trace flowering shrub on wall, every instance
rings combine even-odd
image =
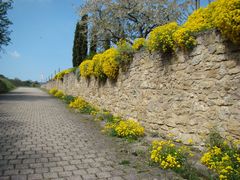
[[[117,54],[118,56],[118,52],[115,48],[111,48],[107,50],[103,53],[103,62],[102,66],[104,74],[109,78],[114,80],[117,77],[119,68],[118,62],[116,60]]]
[[[93,74],[93,72],[94,62],[91,60],[87,60],[83,61],[80,65],[80,72],[81,76],[86,77],[88,77]]]
[[[146,46],[146,39],[144,38],[137,38],[136,40],[135,38],[133,45],[132,46],[135,51],[139,50],[144,47]]]
[[[213,26],[220,30],[220,31],[222,34],[233,42],[239,44],[240,42],[240,1],[238,0],[218,0],[209,5],[209,8],[212,9],[211,14],[212,12],[212,16],[211,18]]]
[[[75,68],[70,68],[65,70],[64,70],[56,74],[54,78],[56,80],[62,80],[64,76],[65,75],[75,71],[77,69]]]
[[[93,75],[98,78],[103,79],[107,78],[106,77],[106,76],[103,71],[103,59],[104,61],[103,57],[103,54],[97,54],[92,58],[94,59],[92,59],[94,63],[93,70]]]
[[[162,26],[160,26],[152,30],[152,32],[150,32],[149,37],[147,43],[148,49],[151,51],[157,51],[159,50],[164,53],[169,52],[171,52],[174,48],[173,34],[178,28],[178,26],[176,22],[173,22]]]

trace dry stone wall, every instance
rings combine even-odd
[[[135,54],[134,58],[127,72],[120,72],[116,83],[108,80],[104,83],[99,83],[94,77],[87,79],[81,77],[77,78],[73,73],[65,76],[63,81],[50,81],[44,86],[48,89],[55,87],[70,95],[81,96],[93,104],[110,111],[114,114],[139,120],[147,130],[165,134],[171,133],[184,142],[191,138],[196,143],[200,145],[212,129],[215,128],[223,135],[230,135],[236,138],[240,138],[240,47],[227,42],[216,32],[209,32],[201,35],[197,38],[198,44],[192,51],[187,52],[180,50],[176,51],[174,55],[170,56],[164,56],[159,53],[151,53],[144,51]]]

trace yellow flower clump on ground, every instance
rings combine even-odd
[[[57,88],[53,88],[49,90],[49,94],[56,95],[54,94],[58,91]]]
[[[230,179],[240,179],[240,153],[238,147],[233,145],[229,146],[225,141],[221,146],[221,147],[214,146],[209,148],[207,152],[203,154],[201,158],[201,162],[206,165],[209,169],[213,171],[219,175],[219,179],[225,179],[223,180]]]
[[[133,120],[124,120],[126,121],[121,121],[116,125],[115,130],[118,136],[121,137],[139,137],[144,135],[144,128],[137,122]]]
[[[64,95],[63,91],[58,90],[54,95],[55,97],[62,98]]]
[[[157,141],[157,140],[152,142],[151,155],[151,160],[156,163],[163,169],[178,169],[182,168],[185,161],[189,152],[185,150],[187,150],[187,148],[180,148],[176,147],[174,143],[170,140],[166,141],[162,140]]]

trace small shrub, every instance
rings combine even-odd
[[[211,17],[211,11],[208,7],[206,8],[200,8],[197,10],[196,10],[190,15],[185,23],[182,27],[183,27],[189,31],[189,32],[194,33],[195,33],[207,30],[212,28],[213,27],[210,19]]]
[[[95,119],[96,120],[109,122],[108,123],[114,122],[114,116],[109,112],[104,110],[102,111],[98,111],[95,115],[94,113]]]
[[[104,128],[104,132],[106,132],[111,135],[113,136],[117,136],[123,138],[132,139],[136,139],[144,135],[144,128],[137,122],[133,120],[123,120],[117,117],[115,118],[114,118],[113,122],[109,123],[106,124]]]
[[[117,54],[118,56],[118,52],[115,48],[111,48],[107,50],[103,53],[103,63],[102,65],[104,74],[109,78],[113,80],[117,78],[118,74],[119,68],[118,62],[116,60]]]
[[[138,38],[136,39],[135,39],[133,44],[132,47],[135,51],[137,51],[146,46],[146,39],[144,38]]]
[[[173,33],[173,39],[177,46],[183,49],[189,49],[193,48],[196,45],[197,41],[196,43],[196,39],[193,35],[193,32],[187,28],[182,27],[180,28]]]
[[[92,60],[87,60],[83,61],[80,65],[80,72],[81,76],[86,77],[91,77],[89,76],[93,75],[93,71],[94,63]]]
[[[163,141],[154,141],[152,142],[151,153],[151,160],[156,163],[163,169],[170,169],[177,170],[181,169],[185,166],[184,163],[186,162],[189,152],[189,150],[185,147],[184,146],[179,148],[175,146],[175,145],[171,140],[167,141],[161,140]]]
[[[54,78],[56,80],[62,80],[65,75],[71,73],[71,72],[75,72],[76,68],[75,66],[74,68],[70,68],[62,71],[56,74]]]
[[[132,62],[133,58],[134,50],[130,44],[125,41],[127,40],[120,40],[117,44],[117,49],[118,53],[116,58],[120,66],[123,70],[124,71],[126,71],[130,63]]]
[[[150,32],[149,37],[147,43],[148,49],[151,51],[159,51],[159,50],[164,53],[171,52],[175,49],[173,38],[172,36],[174,32],[178,29],[178,26],[176,22],[174,22],[161,26],[157,27]]]
[[[92,61],[93,59],[94,64],[93,71],[93,75],[98,78],[102,80],[106,79],[107,76],[104,74],[103,69],[103,59],[104,61],[103,56],[103,54],[97,54],[93,57]]]
[[[58,98],[62,98],[64,95],[65,94],[61,91],[59,90],[53,95]]]
[[[205,152],[201,158],[201,162],[204,164],[211,170],[219,175],[219,179],[240,179],[240,150],[238,146],[240,144],[231,141],[229,142],[225,140],[216,132],[215,132],[211,134],[210,138],[210,142],[208,150]]]
[[[211,12],[212,14],[212,18],[211,18],[213,26],[220,30],[220,31],[222,34],[233,42],[238,44],[239,42],[240,44],[240,1],[238,0],[218,0],[210,4],[208,8],[212,10]]]
[[[70,104],[73,100],[74,102],[75,97],[74,97],[70,95],[64,95],[62,98],[65,103]]]
[[[84,113],[90,114],[94,111],[96,111],[96,108],[95,108],[83,99],[80,97],[76,97],[74,101],[70,102],[69,106],[70,108],[74,108],[78,110],[79,112]]]
[[[55,88],[53,88],[49,90],[49,94],[55,95],[55,92],[56,94],[58,90]]]

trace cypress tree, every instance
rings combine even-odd
[[[97,43],[98,39],[97,38],[96,31],[95,27],[93,27],[91,35],[90,47],[90,51],[89,55],[90,57],[96,54],[97,50]]]
[[[87,39],[88,29],[87,22],[88,16],[86,15],[84,15],[81,20],[81,21],[76,24],[76,26],[74,38],[73,50],[72,55],[72,59],[73,67],[79,66],[84,59],[85,59],[87,55],[88,43]]]
[[[79,66],[78,65],[77,60],[79,55],[79,51],[78,50],[80,49],[79,38],[79,23],[77,22],[75,31],[74,40],[73,48],[72,57],[72,61],[73,67]]]

